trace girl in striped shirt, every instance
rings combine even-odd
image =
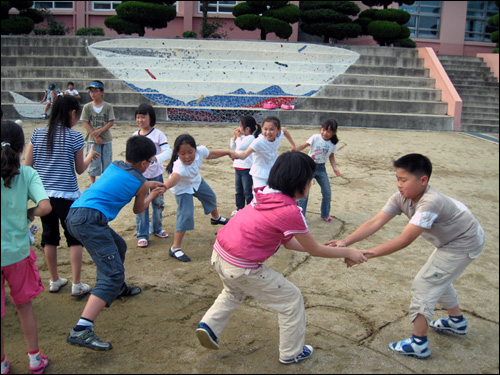
[[[49,289],[51,293],[57,292],[67,284],[67,279],[59,277],[57,265],[57,248],[60,240],[59,221],[62,225],[70,253],[70,260],[73,275],[72,296],[80,296],[86,294],[90,291],[89,285],[81,283],[81,272],[83,248],[81,243],[67,232],[65,220],[71,204],[81,195],[77,182],[76,173],[81,174],[86,170],[92,159],[96,159],[101,156],[92,149],[84,158],[84,142],[82,134],[72,129],[78,122],[81,112],[81,106],[75,97],[67,95],[57,97],[53,106],[47,127],[36,128],[28,144],[25,161],[25,165],[33,167],[39,174],[53,209],[51,213],[41,218],[43,231],[42,242],[50,275]]]

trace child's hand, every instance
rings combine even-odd
[[[350,254],[346,259],[345,257],[345,262],[347,265],[347,267],[351,267],[357,264],[360,264],[367,261],[368,260],[367,255],[372,255],[376,254],[372,251],[364,250],[359,250],[354,248],[350,248]]]
[[[340,176],[340,170],[339,172],[338,168],[334,167],[336,168],[333,169],[335,174],[337,177]]]
[[[297,151],[298,151],[297,148],[298,147],[292,146],[291,145],[291,150],[292,152]]]
[[[95,160],[99,159],[101,155],[101,154],[95,151],[94,150],[94,144],[91,144],[90,151],[89,149],[89,154],[92,154],[92,159]]]
[[[236,152],[234,151],[229,151],[229,152],[228,156],[233,160],[237,159],[236,158],[236,156],[235,158]]]
[[[347,244],[342,240],[331,240],[325,243],[326,246],[337,247],[347,247]]]
[[[240,136],[241,134],[240,129],[239,127],[235,129],[233,133],[234,133],[235,138]]]
[[[151,194],[156,198],[165,193],[167,189],[165,185],[161,184],[163,185],[157,187],[153,189],[150,193]]]

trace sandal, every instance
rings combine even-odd
[[[164,230],[162,230],[158,233],[154,233],[155,236],[161,238],[167,238],[169,237],[168,233]]]
[[[118,297],[128,297],[136,295],[142,292],[142,289],[139,287],[131,287],[124,283]]]
[[[282,109],[287,110],[292,110],[296,107],[288,102],[284,102],[281,106]]]
[[[187,255],[183,253],[182,249],[179,248],[174,250],[171,248],[170,247],[169,254],[170,256],[178,260],[184,262],[188,262],[192,260],[187,256]]]
[[[148,240],[144,239],[139,239],[137,243],[137,246],[143,248],[147,247],[148,245]]]
[[[271,102],[266,102],[263,104],[263,108],[266,109],[275,109],[277,107],[276,104],[275,104]]]

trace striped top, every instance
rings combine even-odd
[[[76,199],[82,194],[78,187],[75,169],[75,153],[83,149],[84,145],[83,135],[77,131],[58,125],[57,131],[54,137],[53,148],[51,152],[47,145],[47,139],[48,127],[36,128],[30,140],[33,147],[33,167],[39,174],[48,196],[53,198]]]

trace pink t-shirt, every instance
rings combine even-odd
[[[241,210],[223,227],[218,231],[217,238],[213,249],[227,262],[238,267],[252,269],[256,269],[278,250],[281,245],[288,242],[296,234],[304,234],[310,232],[301,210],[294,199],[268,187],[255,188],[255,197],[251,204]]]

